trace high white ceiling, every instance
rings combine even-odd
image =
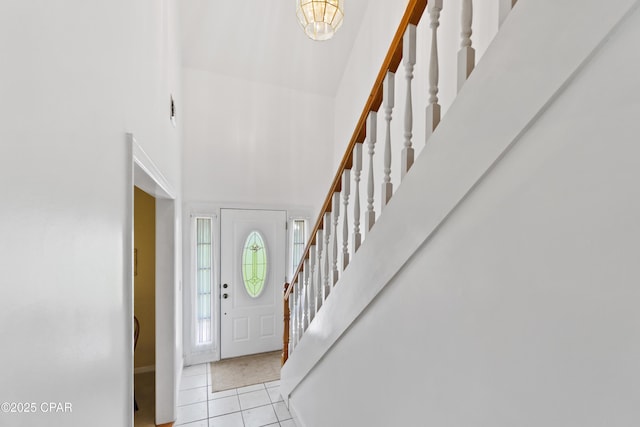
[[[334,96],[336,92],[367,5],[367,0],[345,0],[345,18],[342,26],[331,40],[319,42],[308,39],[297,20],[295,10],[296,0],[180,0],[183,64],[188,67],[203,69],[212,72],[313,93]]]

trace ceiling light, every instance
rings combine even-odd
[[[344,0],[296,0],[296,10],[298,19],[308,37],[314,40],[326,40],[330,39],[342,24],[344,15]]]

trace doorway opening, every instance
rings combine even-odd
[[[146,427],[155,426],[155,319],[156,315],[155,305],[156,231],[155,221],[156,211],[156,199],[136,186],[134,192],[134,301],[134,317],[137,330],[134,342],[134,377],[135,405],[134,426],[139,427]]]
[[[221,209],[221,259],[220,278],[222,285],[220,291],[220,341],[221,359],[274,351],[282,348],[283,315],[282,294],[282,285],[286,279],[286,237],[287,220],[286,211],[235,209]]]
[[[177,332],[181,330],[181,310],[178,302],[182,299],[176,259],[177,223],[177,214],[174,191],[157,167],[135,140],[133,135],[129,134],[127,140],[130,165],[127,178],[129,193],[127,211],[129,239],[125,239],[125,253],[126,277],[130,292],[126,297],[131,321],[131,348],[130,371],[131,384],[129,401],[132,426],[134,422],[134,392],[134,354],[134,305],[135,293],[139,291],[134,285],[135,272],[134,221],[134,195],[136,187],[155,200],[155,232],[155,264],[153,268],[155,277],[154,296],[154,322],[155,329],[153,346],[154,350],[154,399],[155,404],[154,417],[154,425],[166,424],[176,421],[177,405],[177,386],[182,367],[180,337]],[[140,341],[143,334],[148,334],[148,323],[140,324]],[[142,346],[142,340],[137,344]]]

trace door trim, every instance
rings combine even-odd
[[[235,202],[184,202],[183,207],[183,230],[190,230],[183,234],[183,265],[189,267],[183,269],[183,281],[186,285],[184,301],[183,343],[185,351],[185,365],[221,360],[220,309],[220,298],[214,298],[214,317],[216,324],[214,331],[215,335],[212,357],[199,359],[193,354],[188,354],[193,350],[193,345],[190,341],[192,324],[190,317],[193,313],[189,307],[190,297],[194,290],[193,273],[193,266],[195,262],[193,250],[194,241],[192,235],[192,217],[197,216],[207,216],[214,219],[214,239],[216,239],[214,246],[217,252],[213,258],[215,272],[214,277],[215,285],[219,295],[220,279],[220,217],[222,209],[243,210],[254,210],[285,211],[288,225],[286,244],[287,251],[286,256],[287,264],[285,272],[289,277],[290,261],[290,235],[292,219],[296,218],[311,220],[314,208],[302,205],[278,205]]]
[[[175,192],[160,170],[137,142],[133,134],[127,133],[126,138],[127,153],[126,190],[127,197],[126,206],[126,220],[124,244],[124,270],[127,293],[124,297],[127,313],[131,320],[127,333],[131,343],[128,369],[131,381],[127,398],[131,416],[131,425],[133,425],[133,294],[133,207],[134,185],[156,198],[156,361],[155,365],[156,397],[156,409],[155,420],[159,423],[175,422],[177,412],[177,389],[182,367],[182,359],[175,346],[177,331],[175,326],[178,319],[176,302],[181,291],[178,282],[176,259],[176,215]]]
[[[278,224],[274,238],[270,243],[274,246],[279,239],[277,236],[280,232],[284,234],[279,237],[284,239],[282,243],[283,247],[282,260],[282,266],[274,271],[274,276],[273,291],[276,295],[275,306],[275,311],[282,311],[281,303],[278,299],[277,295],[282,288],[282,284],[286,281],[288,249],[289,244],[288,239],[288,213],[286,209],[252,209],[222,208],[221,211],[219,224],[220,228],[219,233],[220,238],[219,245],[219,256],[220,268],[218,272],[218,300],[220,308],[218,312],[219,344],[218,346],[221,354],[222,348],[222,325],[223,321],[222,304],[220,297],[223,292],[221,288],[223,268],[222,259],[223,247],[223,237],[222,222],[224,214],[223,211],[227,211],[231,215],[244,215],[245,213],[252,214],[264,212],[270,215],[276,214],[279,218],[274,223],[281,224],[279,219],[284,219],[284,230]],[[282,326],[281,319],[275,326],[277,331]],[[282,278],[279,278],[275,271],[280,270],[281,267]],[[280,345],[281,332],[276,334],[277,340]],[[232,298],[239,298],[238,293],[233,293]],[[226,356],[229,358],[252,354],[252,353],[234,356]],[[274,255],[270,254],[269,259],[275,259]],[[264,217],[260,215],[260,221],[264,221]],[[236,285],[238,289],[243,289],[238,285]],[[269,275],[269,269],[267,269],[267,275]],[[229,354],[228,348],[225,353]],[[262,350],[266,352],[272,350]],[[277,283],[281,280],[282,283]]]
[[[183,344],[185,352],[185,365],[192,365],[211,362],[220,359],[219,348],[219,319],[216,318],[216,314],[219,310],[219,298],[213,298],[212,317],[212,345],[199,351],[195,345],[195,325],[194,321],[195,309],[195,280],[193,276],[196,266],[195,242],[196,238],[196,225],[195,218],[210,218],[212,222],[213,245],[212,266],[213,270],[212,281],[212,287],[217,291],[219,284],[218,264],[217,259],[219,255],[219,215],[210,211],[192,211],[184,214],[185,220],[182,230],[189,230],[184,236],[183,266],[189,266],[183,270],[184,281],[187,285],[183,293],[184,324],[183,335],[184,339]]]

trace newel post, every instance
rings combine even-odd
[[[283,347],[281,361],[281,365],[284,365],[288,358],[289,354],[289,327],[290,317],[289,300],[289,296],[285,296],[289,285],[290,284],[286,283],[284,285],[283,301],[284,307],[284,318],[283,341]]]

